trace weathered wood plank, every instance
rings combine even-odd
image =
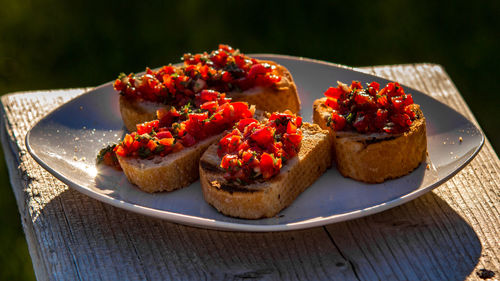
[[[475,160],[455,177],[432,192],[406,204],[378,214],[355,220],[307,230],[279,233],[238,233],[207,230],[178,225],[124,211],[99,202],[68,188],[36,164],[27,152],[24,143],[24,135],[34,123],[58,105],[82,93],[83,89],[69,90],[10,95],[2,97],[5,131],[2,138],[12,184],[20,212],[37,278],[41,280],[155,280],[229,279],[346,280],[477,280],[476,270],[484,267],[498,273],[500,252],[499,180],[500,162],[488,141]],[[477,123],[467,106],[442,67],[430,64],[369,67],[364,70],[402,83],[425,92],[456,109],[472,121]]]

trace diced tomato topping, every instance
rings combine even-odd
[[[162,139],[168,138],[172,138],[173,137],[170,131],[166,130],[164,131],[158,132],[156,135],[157,138],[161,140]]]
[[[268,71],[268,69],[261,64],[256,64],[251,67],[249,73],[248,72],[248,77],[252,79],[256,78],[258,75],[267,73]]]
[[[407,106],[413,104],[414,102],[411,94],[408,94],[403,97],[403,102],[405,106]]]
[[[330,87],[324,94],[326,97],[330,97],[336,99],[340,98],[343,92],[343,90],[339,88],[334,87]]]
[[[253,114],[249,111],[248,104],[245,102],[232,102],[231,104],[233,108],[234,112],[235,115],[240,116],[243,118],[248,118],[252,116]]]
[[[155,120],[153,121],[147,122],[140,124],[138,124],[136,125],[137,129],[137,133],[140,135],[144,134],[148,134],[152,132],[152,130],[158,130],[159,120]]]
[[[242,122],[242,129],[246,128],[245,124],[250,124],[257,121],[252,118],[253,112],[245,102],[239,102],[231,103],[230,99],[226,99],[224,94],[214,91],[205,91],[195,96],[198,107],[186,107],[181,110],[182,114],[173,107],[169,110],[161,109],[157,111],[157,117],[162,119],[143,123],[137,125],[137,131],[126,135],[121,143],[115,146],[114,151],[117,155],[125,157],[131,157],[148,158],[157,155],[164,156],[170,153],[176,152],[181,150],[185,147],[190,147],[207,137],[219,134],[232,127],[240,120],[246,120]],[[241,145],[240,136],[236,135],[229,139],[228,143],[234,151]],[[204,103],[199,102],[204,99]]]
[[[365,115],[361,114],[358,113],[354,122],[353,125],[356,129],[359,132],[363,132],[363,133],[367,131],[368,125],[367,119]]]
[[[127,147],[131,146],[134,140],[133,136],[127,134],[124,139],[123,144]]]
[[[217,91],[211,90],[202,90],[200,94],[200,99],[203,101],[213,101],[217,100],[217,98],[219,94]]]
[[[371,95],[375,95],[379,90],[380,86],[380,84],[374,81],[369,84],[369,91]]]
[[[237,123],[237,127],[240,132],[243,132],[245,127],[252,123],[257,123],[259,122],[255,119],[251,118],[246,118],[241,120]]]
[[[158,146],[155,141],[151,140],[149,140],[149,142],[147,144],[147,148],[151,151],[155,151],[156,147]]]
[[[238,180],[242,182],[248,183],[260,177],[266,179],[278,174],[284,162],[293,157],[298,153],[302,137],[302,133],[300,127],[302,124],[302,118],[296,116],[289,111],[282,113],[273,113],[265,123],[259,123],[257,120],[250,118],[240,120],[236,125],[234,130],[224,136],[219,142],[218,155],[222,158],[221,167],[226,170],[225,177],[229,180]]]
[[[333,129],[337,131],[341,131],[345,126],[346,124],[346,120],[344,116],[334,112],[331,116],[331,125]]]
[[[274,167],[274,159],[271,155],[267,153],[263,153],[260,160],[260,168],[262,175],[264,179],[271,177],[273,173]]]
[[[362,133],[387,132],[394,134],[398,134],[406,131],[413,122],[416,117],[415,112],[411,109],[414,102],[413,98],[411,94],[405,94],[404,90],[398,83],[394,82],[389,83],[381,89],[377,82],[370,82],[365,90],[359,81],[353,81],[350,87],[338,81],[338,87],[331,87],[326,90],[324,94],[327,98],[325,104],[333,109],[331,115],[328,125],[337,131],[346,130],[354,130]]]
[[[237,90],[243,91],[255,87],[273,87],[282,80],[278,71],[273,67],[246,56],[229,46],[221,44],[218,49],[209,53],[191,54],[183,54],[184,66],[163,66],[157,71],[146,68],[146,73],[142,75],[128,74],[130,75],[121,74],[114,84],[114,88],[127,98],[134,99],[139,99],[162,103],[176,107],[184,106],[193,100],[194,95],[205,89],[210,89],[225,92]]]
[[[273,135],[275,130],[274,128],[270,127],[265,127],[258,130],[257,130],[250,136],[252,140],[253,140],[258,144],[263,146],[272,141],[274,137]]]
[[[356,94],[354,99],[357,105],[363,105],[372,103],[372,97],[368,94],[363,93],[359,93],[357,94]]]
[[[352,89],[361,89],[363,88],[360,82],[358,81],[352,81],[351,88]]]
[[[202,109],[207,110],[211,112],[215,111],[216,110],[218,106],[218,102],[216,101],[209,101],[207,102],[206,102],[199,107]]]
[[[196,141],[195,139],[192,135],[188,133],[189,134],[185,134],[182,138],[181,137],[182,143],[185,147],[189,147],[194,145],[195,143],[196,145]]]
[[[379,129],[383,128],[387,121],[389,113],[388,110],[380,108],[379,108],[376,113],[375,124],[375,126]]]
[[[208,118],[208,113],[206,112],[202,113],[193,113],[189,115],[189,120],[192,122],[201,122],[206,119]]]
[[[160,144],[164,145],[165,146],[169,147],[173,145],[175,140],[173,137],[169,137],[171,138],[163,138],[159,140]]]
[[[339,107],[338,106],[338,99],[334,98],[328,97],[325,104],[330,107],[335,108]]]
[[[233,79],[232,74],[231,76],[230,72],[224,71],[222,73],[222,81],[226,83],[228,83],[232,81]]]
[[[378,106],[379,105],[383,107],[386,107],[388,104],[387,96],[385,95],[381,96],[377,99]]]
[[[295,119],[295,123],[297,127],[301,127],[302,125],[302,120],[303,120],[301,116],[297,116]]]
[[[123,146],[117,146],[115,149],[115,153],[120,156],[124,157],[126,156],[126,152]]]
[[[297,125],[292,122],[288,122],[287,127],[286,133],[288,134],[292,134],[296,133],[297,129]]]

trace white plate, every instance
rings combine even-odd
[[[428,151],[431,163],[429,170],[424,164],[407,176],[381,184],[366,184],[342,177],[335,168],[330,169],[316,182],[297,198],[295,202],[274,218],[255,220],[246,220],[227,217],[219,213],[204,201],[199,181],[186,188],[169,193],[150,194],[142,192],[128,182],[124,174],[107,167],[97,169],[95,162],[96,153],[105,145],[117,141],[125,132],[119,111],[118,96],[109,82],[63,105],[44,118],[31,129],[26,139],[28,149],[38,163],[67,185],[93,198],[123,209],[188,225],[214,229],[238,231],[276,231],[293,230],[319,226],[361,217],[388,209],[416,198],[438,186],[462,169],[479,151],[484,141],[481,131],[458,112],[422,93],[405,87],[405,91],[412,94],[416,103],[420,104],[427,120]],[[305,121],[311,121],[313,100],[323,96],[324,91],[338,80],[348,83],[354,79],[364,83],[376,81],[385,86],[387,80],[320,61],[277,55],[257,55],[258,58],[272,60],[287,67],[293,75],[299,91],[302,104],[302,114]]]

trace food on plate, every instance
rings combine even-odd
[[[157,112],[157,119],[136,125],[137,130],[125,136],[119,144],[112,146],[112,153],[110,148],[104,149],[99,155],[104,163],[114,165],[118,163],[130,182],[134,183],[142,190],[148,192],[171,191],[189,185],[199,177],[198,163],[201,156],[209,145],[217,141],[225,130],[232,128],[235,123],[241,119],[252,118],[256,109],[245,102],[233,102],[222,93],[212,90],[204,90],[196,94],[192,105],[185,105],[179,109],[172,107],[168,110],[160,108]],[[112,158],[116,157],[117,162]]]
[[[353,81],[350,86],[338,81],[338,87],[331,87],[324,93],[325,97],[315,101],[313,105],[313,121],[323,128],[329,130],[333,141],[333,153],[337,168],[343,176],[369,183],[379,183],[388,179],[400,177],[407,174],[416,168],[426,158],[426,128],[425,119],[419,105],[415,104],[411,94],[406,94],[401,86],[393,81],[381,89],[377,82],[371,82],[365,89],[358,81]]]
[[[211,145],[203,155],[200,161],[200,179],[205,200],[225,215],[249,219],[257,219],[265,217],[272,217],[288,206],[330,166],[332,161],[331,154],[332,143],[327,130],[322,130],[317,124],[302,123],[302,118],[289,111],[282,113],[272,113],[267,120],[260,122],[251,118],[240,120],[235,126],[233,130],[220,139],[218,143]]]
[[[285,67],[271,61],[264,61],[251,58],[228,46],[220,44],[218,50],[193,55],[188,53],[183,56],[183,64],[179,66],[172,65],[164,66],[156,70],[146,69],[146,73],[141,75],[129,74],[130,75],[121,74],[114,83],[114,87],[120,94],[120,110],[125,125],[129,131],[135,130],[135,125],[155,118],[156,110],[160,108],[180,107],[193,102],[195,95],[205,89],[212,89],[220,92],[224,92],[235,101],[245,101],[256,106],[259,110],[272,112],[289,109],[297,113],[300,109],[300,103],[295,85],[291,74]]]

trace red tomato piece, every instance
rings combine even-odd
[[[208,90],[204,89],[206,90],[202,90],[200,94],[200,98],[203,102],[208,101],[213,101],[217,100],[219,93],[219,92],[212,90]]]
[[[264,74],[270,71],[272,71],[261,64],[256,64],[251,67],[249,72],[248,75],[249,78],[254,79],[260,74]]]
[[[274,168],[275,170],[274,162],[274,158],[270,155],[272,154],[264,153],[263,153],[260,160],[260,169],[264,179],[269,178],[274,174]]]
[[[276,129],[269,127],[265,127],[257,130],[249,137],[253,140],[260,145],[264,146],[269,143],[273,141],[274,137],[274,130]]]
[[[372,98],[373,99],[370,95],[360,92],[358,92],[355,96],[354,101],[359,105],[363,105],[372,103],[373,102]]]
[[[129,134],[127,134],[124,139],[123,142],[124,146],[127,147],[131,146],[134,141],[134,138]]]
[[[340,98],[343,93],[343,90],[339,88],[335,87],[331,87],[323,94],[327,97],[330,97],[336,99]]]
[[[168,137],[170,138],[163,138],[159,140],[160,144],[165,145],[163,146],[169,147],[173,145],[175,140],[173,137]]]
[[[353,121],[353,125],[357,130],[359,132],[366,132],[368,128],[368,122],[365,121],[367,121],[365,115],[361,114],[358,113],[354,122]]]
[[[339,114],[336,112],[332,112],[331,118],[332,122],[331,123],[331,127],[336,131],[340,131],[344,128],[346,124],[346,120],[344,116]]]
[[[218,107],[218,102],[216,101],[209,101],[204,103],[199,107],[204,110],[208,110],[210,112],[214,112]]]
[[[252,116],[248,109],[248,103],[244,102],[232,102],[231,104],[235,113],[234,116],[240,116],[244,118],[248,118]]]
[[[334,98],[328,97],[325,103],[328,106],[334,109],[338,109],[339,107],[338,103],[338,99]]]
[[[252,118],[244,118],[246,119],[242,119],[237,123],[237,127],[240,132],[243,132],[246,126],[247,126],[252,123],[258,123],[258,121],[256,119]]]
[[[384,96],[380,96],[377,100],[377,102],[380,106],[385,107],[389,104],[388,103],[387,96],[383,95]]]
[[[414,102],[411,94],[406,94],[408,95],[404,95],[403,101],[405,106],[407,106],[413,104]]]
[[[352,89],[361,89],[363,88],[360,82],[358,81],[352,81],[351,88]]]
[[[127,155],[126,151],[122,145],[117,145],[114,150],[114,152],[118,155],[122,157],[126,157]]]
[[[166,130],[167,131],[162,131],[157,133],[156,136],[159,139],[171,138],[173,137],[170,131]]]
[[[190,134],[186,134],[181,138],[183,146],[188,147],[192,146],[197,143],[196,142],[195,138]]]
[[[139,135],[151,133],[153,129],[156,130],[158,129],[159,121],[160,120],[152,120],[154,121],[146,122],[141,124],[137,124],[136,126],[137,128],[137,132]]]

